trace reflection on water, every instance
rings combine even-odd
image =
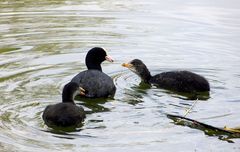
[[[103,104],[107,102],[110,102],[110,99],[101,98],[91,99],[87,98],[83,98],[79,97],[78,100],[80,101],[79,105],[81,105],[86,106],[84,107],[88,109],[85,109],[85,112],[88,114],[100,112],[107,112],[111,110],[105,107],[104,106]]]
[[[239,68],[240,64],[239,41],[240,12],[238,0],[222,1],[179,1],[175,0],[159,1],[155,0],[145,1],[134,1],[124,0],[120,1],[68,0],[35,1],[29,0],[20,1],[10,0],[1,0],[0,5],[0,91],[1,98],[0,103],[0,150],[5,151],[112,151],[160,151],[177,151],[213,151],[217,149],[239,151],[239,138],[233,139],[234,144],[230,144],[209,136],[205,136],[201,131],[172,124],[165,114],[170,113],[182,116],[194,103],[193,97],[188,96],[140,84],[140,80],[136,75],[121,67],[121,63],[137,58],[141,59],[149,68],[153,75],[165,71],[178,70],[188,70],[204,76],[209,80],[211,88],[210,97],[205,100],[199,100],[187,117],[205,122],[216,127],[222,127],[226,125],[232,127],[239,126],[238,118],[240,103],[239,89],[240,83],[239,79],[240,73]],[[41,117],[43,109],[47,106],[61,101],[61,94],[63,86],[75,75],[86,68],[84,62],[86,51],[95,46],[100,46],[106,48],[111,56],[115,59],[115,63],[103,63],[103,71],[112,77],[117,87],[116,96],[112,99],[99,99],[93,100],[77,98],[76,103],[84,107],[88,116],[81,127],[69,132],[48,128],[43,122]]]

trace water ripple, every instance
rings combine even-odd
[[[0,90],[1,94],[0,109],[0,150],[5,151],[128,151],[160,151],[177,151],[212,151],[220,148],[226,151],[240,149],[234,144],[225,144],[214,138],[208,138],[200,131],[174,125],[164,114],[168,113],[183,115],[194,104],[194,100],[186,100],[185,96],[154,87],[150,87],[140,83],[138,76],[131,72],[122,68],[121,63],[137,58],[142,59],[153,74],[173,70],[189,70],[204,76],[210,81],[211,90],[209,100],[199,100],[190,112],[187,117],[202,120],[209,124],[221,127],[225,125],[232,126],[238,126],[239,96],[239,63],[240,57],[239,50],[239,2],[232,0],[227,3],[221,0],[217,3],[204,0],[199,2],[187,1],[164,1],[160,2],[156,0],[144,1],[131,1],[127,0],[117,1],[94,1],[90,0],[84,1],[61,0],[45,1],[37,1],[27,0],[21,1],[9,0],[0,2]],[[87,112],[87,116],[83,126],[71,132],[66,132],[49,128],[44,124],[41,116],[44,109],[47,105],[61,102],[61,94],[63,86],[77,73],[86,69],[84,61],[87,50],[95,46],[101,46],[109,49],[108,53],[116,59],[114,63],[103,63],[103,71],[112,77],[117,88],[115,99],[104,99],[94,100],[76,99],[77,105],[82,105]],[[239,138],[234,141],[239,142]]]

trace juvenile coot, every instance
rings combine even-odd
[[[203,77],[197,74],[187,71],[173,71],[165,72],[152,76],[149,71],[145,64],[140,60],[139,59],[135,59],[128,63],[123,63],[122,66],[129,68],[132,72],[136,73],[141,79],[142,81],[146,83],[155,85],[158,87],[169,90],[180,92],[190,93],[197,92],[203,92],[210,91],[210,89],[208,81]]]
[[[97,47],[95,47],[88,51],[85,61],[86,67],[87,65],[88,70],[83,71],[76,75],[71,81],[77,83],[81,86],[86,90],[85,95],[85,96],[90,98],[107,97],[113,97],[116,91],[116,88],[111,77],[102,72],[101,63],[106,60],[113,63],[113,59],[109,56],[108,56],[106,52],[103,48]]]
[[[64,86],[62,94],[62,103],[59,103],[52,105],[47,106],[43,113],[43,115],[42,117],[46,125],[50,127],[53,126],[64,127],[77,126],[83,121],[85,117],[85,113],[83,108],[79,106],[76,106],[74,102],[74,97],[78,94],[84,94],[84,91],[77,83],[71,82]]]

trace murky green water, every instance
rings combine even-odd
[[[134,74],[119,65],[134,58],[140,58],[146,63],[153,74],[168,70],[185,69],[201,74],[209,80],[211,87],[210,99],[198,102],[188,117],[219,127],[228,126],[233,127],[240,126],[239,116],[240,100],[240,42],[240,2],[236,0],[193,1],[189,0],[185,1],[171,0],[163,1],[151,0],[147,1],[125,0],[119,1],[111,0],[107,1],[101,0],[44,0],[40,1],[26,0],[22,1],[8,0],[1,0],[0,5],[0,110],[0,151],[120,151],[231,151],[240,151],[240,139],[232,139],[233,143],[220,140],[218,136],[206,136],[202,131],[181,126],[174,125],[171,120],[166,117],[165,113],[183,115],[187,109],[191,107],[194,101],[181,99],[180,96],[156,88],[146,89],[139,87],[139,78]],[[57,132],[45,126],[41,118],[42,112],[47,105],[61,101],[61,89],[75,74],[85,69],[84,60],[87,50],[95,46],[105,47],[116,62],[102,64],[104,72],[112,76],[117,87],[117,92],[114,100],[77,101],[77,103],[83,105],[88,114],[83,127],[76,132],[62,133]]]

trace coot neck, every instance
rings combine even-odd
[[[85,62],[86,65],[89,70],[91,69],[96,70],[102,71],[101,65],[102,64],[97,62],[90,60],[92,59],[86,59],[86,62],[85,60],[86,64]]]
[[[75,104],[74,101],[74,99],[78,92],[76,91],[78,90],[63,90],[62,97],[62,102],[65,103],[70,103]]]
[[[151,82],[149,82],[152,77],[150,72],[149,71],[147,67],[143,68],[145,69],[142,69],[141,73],[139,73],[139,77],[140,76],[142,81],[145,83],[151,84],[149,83]]]

